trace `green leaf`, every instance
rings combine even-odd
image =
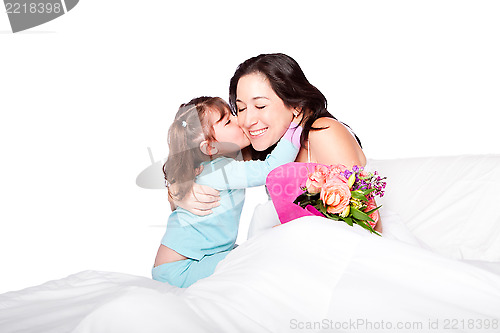
[[[326,207],[320,202],[321,203],[317,203],[319,204],[314,207],[319,210],[319,211],[325,215],[329,214],[328,213]]]
[[[352,218],[347,217],[343,219],[348,225],[353,226],[353,222]]]
[[[358,190],[354,191],[351,191],[351,196],[355,199],[356,199],[364,201],[368,201],[368,200],[364,194],[360,191]]]
[[[335,221],[342,221],[344,220],[340,217],[336,215],[330,214],[329,213],[327,217]]]
[[[366,213],[362,212],[359,210],[353,207],[351,207],[351,215],[355,218],[361,220],[367,221],[368,220],[373,221]]]
[[[361,193],[362,191],[364,195],[366,195],[376,190],[374,189],[367,189],[365,190],[361,190]]]
[[[358,223],[357,224],[364,228],[364,229],[368,230],[372,233],[374,233],[378,235],[379,236],[381,236],[378,232],[377,233],[369,223],[365,221],[360,220],[356,222]]]

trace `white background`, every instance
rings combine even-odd
[[[328,98],[330,112],[351,126],[361,139],[368,157],[380,159],[440,155],[478,154],[499,154],[497,124],[500,107],[500,4],[496,1],[275,1],[228,2],[212,1],[96,1],[82,0],[71,12],[53,21],[22,33],[12,34],[6,14],[0,12],[0,140],[1,144],[0,183],[0,293],[27,287],[89,269],[112,271],[148,276],[168,217],[169,209],[165,190],[146,190],[135,185],[136,176],[151,164],[148,146],[157,160],[167,157],[166,133],[179,104],[199,95],[212,95],[227,98],[229,80],[239,63],[260,53],[283,52],[296,59],[308,77]],[[262,188],[251,192],[247,202],[252,205],[262,200]],[[247,222],[243,223],[238,243],[244,242]],[[245,222],[252,208],[245,207]]]

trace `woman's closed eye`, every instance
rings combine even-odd
[[[262,106],[255,106],[256,108],[260,110],[265,108],[267,106],[264,105]]]
[[[246,110],[246,106],[245,108],[238,108],[238,112],[242,112]]]

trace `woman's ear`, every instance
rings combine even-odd
[[[209,156],[214,155],[218,153],[218,149],[212,144],[207,140],[205,140],[200,143],[200,149],[204,154]]]
[[[292,110],[292,114],[293,118],[292,119],[292,123],[298,124],[302,124],[301,123],[303,119],[303,112],[302,108],[297,107]]]
[[[296,108],[298,107],[294,108],[294,110],[292,111],[294,118],[298,117],[302,112],[302,108]]]

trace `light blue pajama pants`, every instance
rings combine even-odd
[[[221,252],[205,256],[199,260],[192,259],[188,259],[162,264],[152,268],[152,278],[157,281],[166,282],[178,287],[184,288],[188,287],[195,282],[201,279],[209,276],[214,272],[215,268],[220,261],[226,257],[230,250]]]

